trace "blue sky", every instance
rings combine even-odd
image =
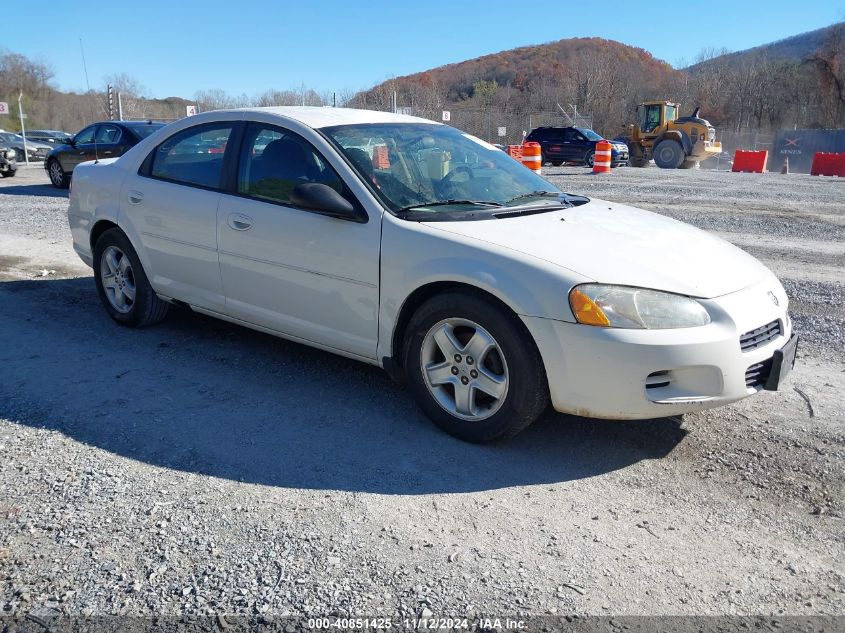
[[[743,49],[845,20],[845,0],[691,1],[579,2],[442,0],[408,3],[387,1],[239,1],[149,0],[139,3],[85,1],[58,3],[27,0],[7,3],[2,10],[4,26],[0,47],[48,63],[55,73],[55,83],[65,90],[84,90],[85,84],[79,38],[83,39],[91,87],[101,89],[105,75],[124,72],[134,76],[147,90],[147,97],[191,96],[200,89],[220,88],[232,94],[257,94],[270,88],[285,89],[305,85],[321,92],[363,89],[388,78],[515,47],[574,37],[599,36],[638,46],[675,65],[694,58],[703,47]],[[664,20],[675,29],[660,28]]]

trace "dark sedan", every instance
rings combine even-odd
[[[92,160],[119,157],[137,143],[165,125],[164,123],[148,121],[105,121],[90,125],[79,132],[66,144],[57,147],[50,152],[44,164],[53,185],[58,188],[68,188],[73,169],[80,163]]]
[[[27,130],[27,139],[29,139],[55,147],[66,143],[73,135],[64,131],[54,130]]]
[[[604,138],[591,129],[578,127],[539,127],[530,132],[525,141],[538,142],[541,146],[543,164],[550,163],[557,166],[567,162],[583,163],[591,168],[593,164],[596,144]],[[629,158],[627,145],[613,141],[609,141],[612,145],[611,166],[627,165]]]

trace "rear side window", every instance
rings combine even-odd
[[[217,189],[220,185],[225,150],[233,129],[233,123],[222,123],[189,128],[173,135],[157,147],[148,158],[150,162],[148,175],[154,178],[185,184]]]
[[[105,124],[98,127],[96,135],[96,142],[103,144],[113,144],[118,142],[121,136],[121,129],[114,125],[107,125]]]

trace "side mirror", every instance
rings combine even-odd
[[[366,223],[368,218],[365,212],[356,208],[336,191],[327,185],[320,183],[303,183],[296,186],[291,192],[290,201],[293,206],[309,210],[332,217],[360,223]]]
[[[74,137],[69,136],[62,140],[62,143],[73,146],[75,145]]]

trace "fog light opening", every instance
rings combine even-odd
[[[671,382],[669,375],[669,370],[662,370],[653,372],[646,377],[646,389],[655,389],[669,386]]]

